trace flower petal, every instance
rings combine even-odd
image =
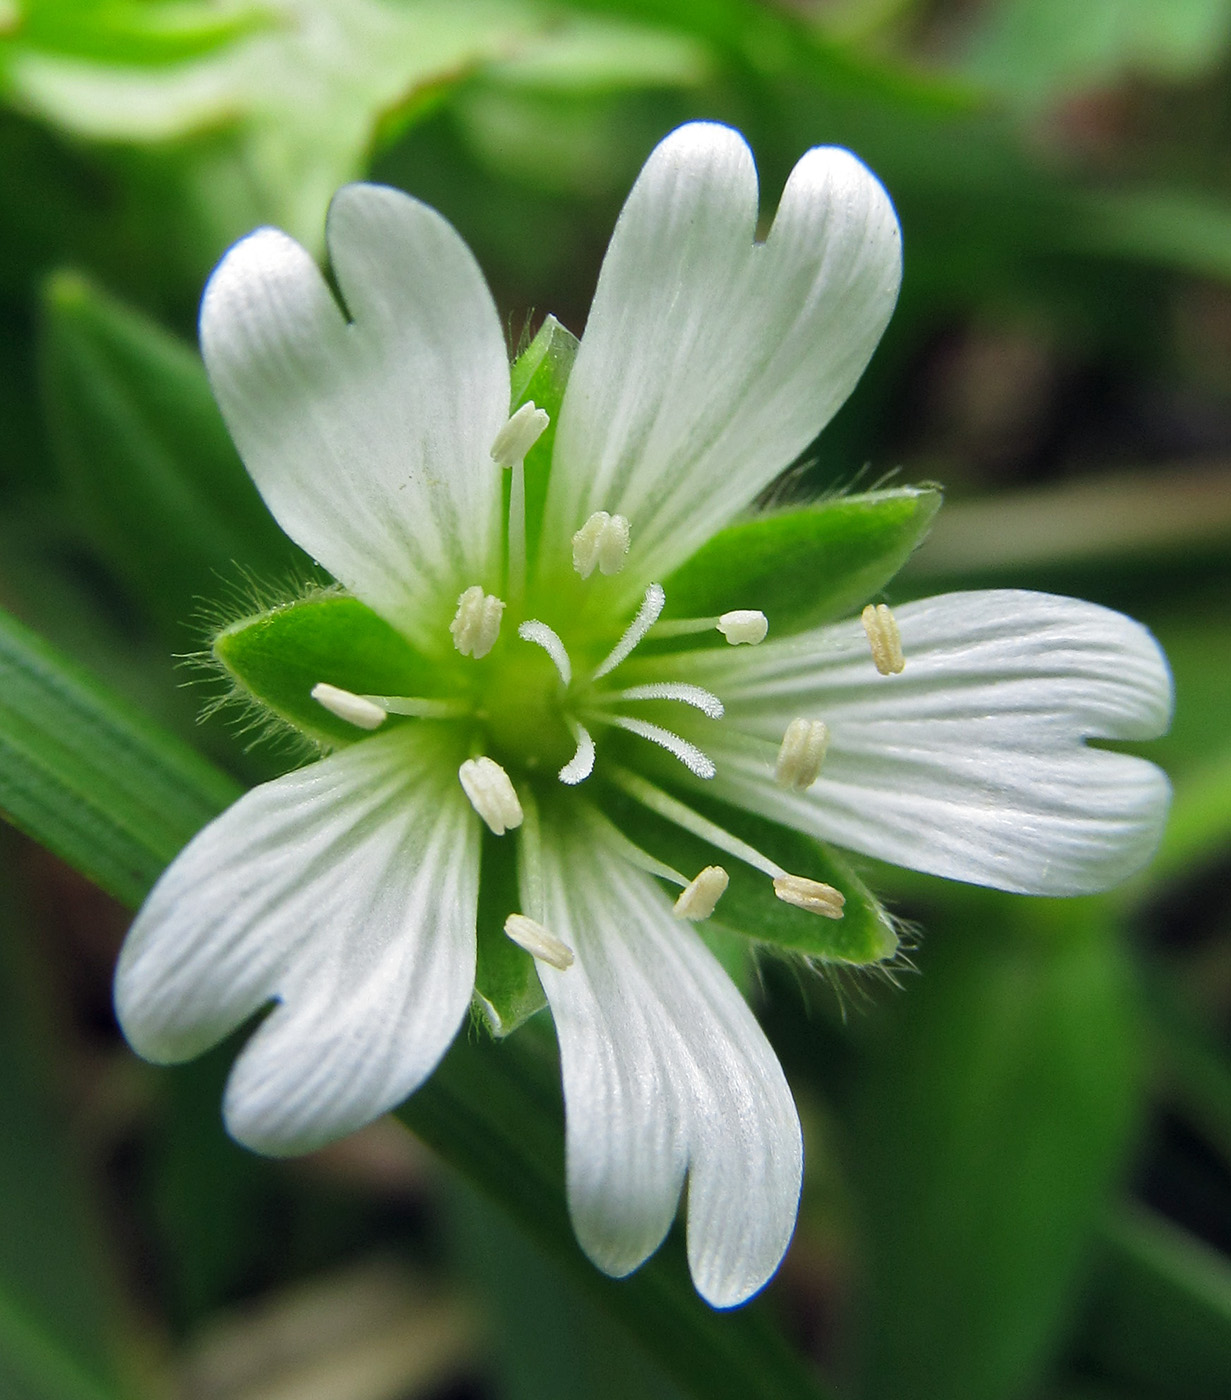
[[[707,748],[719,769],[706,791],[841,845],[914,869],[1022,893],[1074,896],[1111,887],[1145,864],[1161,837],[1170,788],[1161,770],[1143,759],[1088,746],[1085,739],[1141,740],[1164,733],[1172,710],[1171,681],[1165,658],[1147,629],[1120,614],[1080,600],[1022,591],[994,590],[944,595],[895,609],[907,665],[901,675],[878,675],[859,620],[761,647],[737,660],[718,651],[671,657],[670,673],[711,687],[727,702],[727,720],[706,729]],[[824,719],[831,742],[819,780],[805,792],[783,790],[773,780],[773,758],[787,724],[797,716]]]
[[[257,1150],[277,1154],[304,1152],[367,1123],[408,1096],[434,1068],[466,1014],[474,979],[479,846],[478,824],[455,780],[456,760],[406,725],[254,789],[195,837],[155,886],[124,944],[116,976],[116,1008],[124,1032],[138,1052],[159,1063],[189,1059],[223,1037],[271,1000],[280,1002],[248,1042],[231,1075],[224,1108],[232,1135]]]
[[[627,575],[630,593],[665,575],[748,502],[810,443],[850,393],[873,352],[893,309],[900,279],[900,235],[892,207],[881,185],[853,155],[836,148],[813,148],[794,167],[765,243],[755,243],[759,195],[752,156],[739,134],[721,126],[696,122],[674,132],[654,150],[631,193],[613,235],[561,411],[549,490],[547,539],[565,539],[600,508],[626,516],[633,528]]]
[[[689,1174],[688,1252],[697,1290],[716,1308],[736,1305],[761,1288],[779,1264],[793,1231],[801,1180],[802,1148],[798,1116],[781,1068],[751,1011],[692,927],[671,917],[670,904],[651,880],[597,840],[590,825],[569,822],[564,814],[544,825],[545,922],[573,950],[576,961],[564,972],[541,964],[539,970],[559,1035],[566,1107],[568,1188],[573,1225],[584,1250],[603,1271],[620,1277],[634,1269],[659,1245],[671,1223],[686,1170]]]
[[[273,228],[259,230],[232,248],[211,278],[201,308],[201,346],[215,394],[245,464],[282,528],[359,597],[421,644],[440,643],[438,618],[468,583],[485,582],[497,532],[501,480],[488,450],[508,415],[509,374],[500,320],[479,269],[462,240],[441,216],[405,194],[370,184],[341,189],[330,207],[327,234],[333,270],[353,322],[348,322],[309,253]]]

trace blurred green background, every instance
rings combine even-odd
[[[1231,248],[1231,0],[617,0],[577,4],[529,0],[0,0],[0,676],[0,806],[57,852],[0,829],[0,1395],[6,1400],[483,1400],[489,1397],[843,1396],[859,1400],[1211,1400],[1231,1394]],[[390,1120],[301,1162],[262,1161],[228,1142],[217,1106],[232,1046],[175,1071],[140,1064],[117,1037],[109,977],[133,901],[232,787],[187,746],[247,784],[288,761],[238,734],[191,663],[218,608],[304,570],[249,487],[206,390],[192,335],[202,282],[229,243],[261,222],[282,226],[319,253],[328,195],[357,176],[398,184],[444,211],[479,255],[514,343],[548,311],[580,333],[607,235],[640,162],[669,128],[698,116],[738,125],[757,154],[767,215],[793,162],[811,144],[846,144],[882,177],[904,225],[905,277],[899,311],[859,390],[791,479],[799,496],[887,481],[943,483],[948,504],[889,599],[989,583],[1075,592],[1140,616],[1169,650],[1179,699],[1172,735],[1147,747],[1175,781],[1174,819],[1156,863],[1133,884],[1096,900],[1030,901],[876,868],[870,880],[915,928],[914,973],[834,987],[767,962],[757,1004],[800,1101],[809,1152],[804,1201],[793,1250],[765,1296],[737,1318],[709,1314],[682,1281],[678,1240],[632,1285],[603,1282],[570,1243],[558,1187],[559,1109],[549,1038],[530,1029],[503,1053],[466,1042],[405,1116],[463,1175]],[[523,1173],[501,1206],[483,1193],[494,1157]],[[486,1092],[504,1119],[466,1118]]]

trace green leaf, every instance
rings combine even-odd
[[[227,7],[221,14],[217,6],[196,0],[151,4],[146,0],[24,0],[20,28],[0,46],[4,57],[42,52],[117,67],[171,64],[207,55],[253,29],[271,24],[272,16],[256,5]]]
[[[0,916],[0,1074],[0,1199],[5,1223],[0,1232],[0,1393],[8,1400],[118,1400],[123,1394],[117,1343],[123,1339],[94,1203],[67,1128],[70,1118],[58,1098],[51,1068],[55,1057],[48,991],[36,959],[13,915],[13,890],[19,886],[19,873],[6,859],[1,867],[6,900]]]
[[[213,399],[197,352],[71,272],[50,279],[45,292],[42,367],[47,416],[57,460],[72,502],[89,539],[134,594],[172,627],[193,613],[199,599],[235,561],[248,568],[283,575],[308,563],[277,527],[238,458]]]
[[[769,618],[770,636],[797,631],[845,615],[884,587],[923,538],[942,500],[940,490],[927,487],[908,487],[836,498],[800,508],[775,512],[733,525],[718,533],[667,579],[665,617],[705,617],[740,608],[758,608]]]
[[[868,1069],[849,1094],[855,1117],[850,1175],[862,1194],[871,1290],[864,1360],[866,1399],[1003,1400],[1035,1393],[1078,1291],[1100,1218],[1123,1165],[1140,1105],[1139,1010],[1115,934],[1106,924],[1108,905],[1094,900],[1036,901],[949,887],[945,899],[953,914],[947,928],[932,918],[919,960],[921,976],[906,996],[883,1008],[890,1020],[868,1044]]]
[[[326,710],[311,697],[312,688],[321,681],[358,694],[410,697],[428,697],[442,694],[440,668],[417,652],[400,633],[357,599],[339,592],[325,591],[228,625],[214,638],[213,653],[246,692],[275,714],[315,741],[331,744],[349,743],[363,737],[362,731]]]
[[[1153,1212],[1123,1209],[1110,1219],[1103,1233],[1105,1261],[1091,1290],[1082,1348],[1111,1376],[1161,1400],[1204,1400],[1226,1394],[1231,1370],[1231,1265],[1225,1256]]]
[[[8,72],[12,96],[26,110],[84,140],[163,147],[170,158],[166,170],[209,229],[215,252],[262,220],[283,228],[312,249],[322,246],[327,203],[339,186],[360,176],[382,134],[396,131],[480,65],[531,39],[545,26],[541,14],[516,0],[462,7],[449,0],[418,0],[412,5],[372,0],[317,0],[295,6],[283,21],[243,27],[229,42],[190,60],[145,70],[93,61],[30,45]],[[208,133],[224,139],[191,143],[183,139]]]
[[[532,957],[504,934],[504,921],[509,912],[521,907],[516,866],[516,848],[513,841],[497,837],[484,827],[477,933],[477,960],[475,994],[477,1008],[489,1030],[496,1036],[507,1036],[547,1004]]]
[[[761,852],[789,872],[836,886],[847,898],[842,919],[834,920],[789,906],[776,897],[769,877],[648,809],[620,789],[603,790],[602,809],[630,840],[691,878],[708,865],[722,865],[730,880],[712,919],[697,926],[703,933],[709,924],[779,950],[824,962],[863,965],[885,961],[894,955],[899,941],[883,907],[842,856],[814,839],[739,808],[731,807],[690,791],[684,800],[695,811]],[[674,897],[679,889],[663,884]]]
[[[239,793],[238,787],[185,745],[152,725],[143,715],[102,688],[96,680],[6,614],[0,613],[0,808],[11,821],[119,899],[131,904],[140,901],[163,867],[196,831]]]

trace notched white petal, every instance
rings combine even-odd
[[[715,1307],[735,1307],[764,1285],[787,1249],[797,1208],[803,1158],[798,1120],[783,1073],[752,1013],[693,927],[672,917],[671,905],[650,878],[630,865],[618,847],[608,847],[588,824],[555,821],[544,842],[544,921],[567,937],[576,957],[567,973],[539,967],[559,1037],[566,1111],[567,1169],[570,1212],[581,1248],[607,1273],[620,1277],[635,1268],[662,1241],[676,1212],[681,1187],[688,1174],[687,1241],[691,1272],[700,1294]]]
[[[775,780],[779,785],[805,791],[819,778],[829,743],[829,729],[823,721],[796,717],[788,726],[779,749],[775,766]]]
[[[496,596],[485,593],[480,585],[472,585],[459,596],[457,610],[450,627],[456,649],[462,654],[481,659],[493,649],[498,639],[502,617],[506,604]]]
[[[590,578],[596,567],[604,576],[612,576],[622,569],[630,547],[631,529],[629,521],[622,515],[599,511],[592,514],[572,538],[573,566],[582,578]]]
[[[574,952],[540,923],[519,913],[512,913],[506,919],[503,930],[508,938],[537,959],[560,971],[567,970],[574,962]]]
[[[521,825],[524,817],[522,806],[511,780],[501,765],[486,755],[464,761],[458,771],[458,777],[465,795],[478,814],[493,833],[498,836]]]
[[[372,700],[326,682],[318,682],[310,692],[312,698],[333,715],[359,728],[370,731],[378,728],[387,719],[387,711]]]
[[[692,922],[703,921],[712,915],[720,898],[728,886],[730,876],[722,866],[712,865],[704,868],[683,890],[674,903],[673,912],[676,917]]]
[[[773,884],[775,895],[784,902],[795,907],[835,920],[843,918],[845,898],[841,891],[828,884],[804,877],[789,874],[774,879]]]
[[[768,632],[768,621],[764,613],[758,610],[741,609],[728,611],[720,616],[717,623],[717,630],[721,632],[730,645],[757,645],[764,641]]]
[[[885,604],[874,605],[870,604],[863,609],[861,619],[876,668],[881,675],[900,674],[904,669],[905,663],[899,627],[891,609]]]
[[[227,1084],[224,1115],[232,1135],[256,1150],[277,1155],[306,1152],[361,1126],[407,1097],[435,1067],[466,1013],[474,977],[479,834],[442,752],[426,737],[400,726],[252,790],[196,836],[165,872],[138,915],[123,948],[116,977],[116,1010],[125,1032],[137,1052],[162,1063],[195,1057],[272,1001],[274,1007],[243,1050]]]
[[[519,407],[497,434],[490,450],[491,459],[502,467],[510,468],[522,462],[548,426],[550,419],[546,411],[536,407],[533,401],[528,401]]]

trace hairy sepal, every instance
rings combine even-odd
[[[931,487],[904,487],[834,498],[799,508],[777,511],[732,524],[714,536],[663,582],[667,598],[665,618],[715,615],[739,608],[758,608],[768,617],[771,636],[799,631],[846,615],[884,588],[924,537],[943,499],[940,490]]]

